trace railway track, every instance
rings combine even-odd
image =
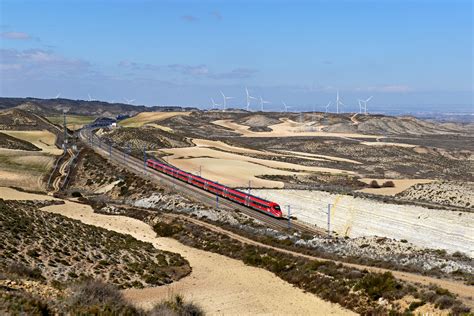
[[[138,175],[172,188],[190,198],[207,205],[207,206],[232,211],[238,211],[260,221],[270,228],[281,231],[288,230],[293,230],[312,235],[321,235],[326,233],[322,229],[305,224],[293,219],[289,220],[287,218],[277,219],[234,202],[195,187],[189,184],[150,168],[146,167],[143,161],[127,154],[114,147],[104,143],[100,138],[93,134],[91,130],[82,129],[79,133],[81,139],[98,153],[102,156],[110,161],[125,167],[129,170]]]

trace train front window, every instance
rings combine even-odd
[[[280,207],[277,205],[273,207],[275,208],[274,209],[278,211],[280,211]]]

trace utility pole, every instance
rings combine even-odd
[[[64,134],[64,138],[63,143],[64,151],[68,150],[67,149],[68,136],[67,131],[67,127],[66,112],[67,111],[63,110],[63,120]]]
[[[328,237],[332,236],[331,235],[330,226],[330,222],[331,206],[334,204],[329,204],[328,202],[327,217],[327,225]]]
[[[144,167],[144,172],[146,175],[146,146],[143,147]]]
[[[288,213],[288,229],[291,230],[291,206],[289,205],[287,205]]]
[[[219,206],[219,196],[216,192],[216,207],[218,210]]]

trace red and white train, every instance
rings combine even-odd
[[[277,203],[271,202],[226,186],[222,185],[207,179],[185,172],[179,169],[156,161],[149,158],[146,162],[147,166],[153,169],[161,172],[199,188],[238,203],[267,214],[274,217],[281,218],[282,214],[280,207]]]

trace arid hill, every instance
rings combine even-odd
[[[56,99],[21,98],[0,98],[0,109],[5,109],[16,108],[33,112],[38,114],[47,115],[62,114],[64,110],[71,114],[95,116],[108,116],[127,115],[131,116],[144,111],[170,111],[193,110],[195,108],[184,108],[172,106],[161,106],[147,107],[142,105],[138,106],[120,103],[111,103],[100,101],[95,101],[73,100],[60,98]]]

